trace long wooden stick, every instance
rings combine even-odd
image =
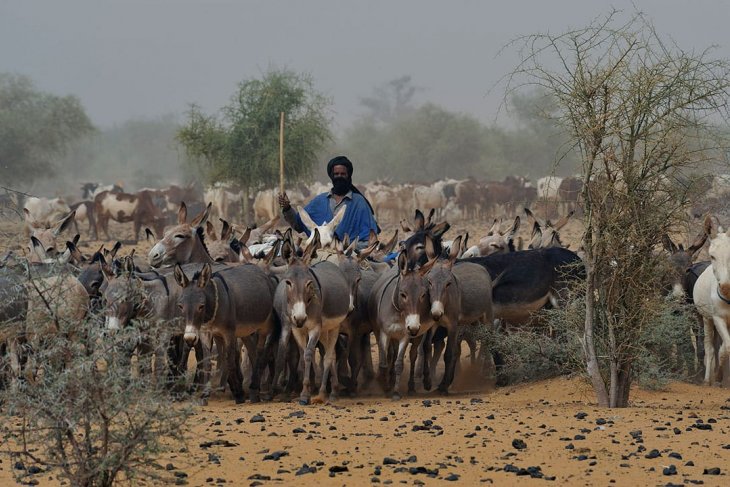
[[[279,184],[280,194],[284,194],[284,112],[280,112],[280,148],[280,179]]]

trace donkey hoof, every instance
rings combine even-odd
[[[324,395],[316,395],[312,400],[312,404],[324,404],[326,401],[326,396]]]
[[[310,404],[310,399],[308,398],[300,398],[298,402],[299,402],[299,405],[304,406],[306,406]]]
[[[449,394],[449,392],[447,388],[443,388],[439,387],[438,389],[438,393],[443,396],[448,396]]]
[[[396,401],[401,400],[402,397],[400,393],[396,392],[394,392],[391,397],[392,399],[392,400]]]
[[[252,403],[257,403],[261,402],[261,399],[259,394],[253,394],[253,393],[249,395],[249,401]]]
[[[331,393],[329,397],[329,402],[333,402],[337,401],[338,397],[338,395],[334,393]]]
[[[426,391],[430,391],[432,387],[432,384],[430,380],[425,380],[424,378],[423,385],[423,386]]]
[[[235,401],[235,404],[241,404],[245,403],[245,398],[244,396],[234,397]]]

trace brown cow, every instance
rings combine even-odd
[[[110,219],[120,223],[134,222],[134,242],[138,240],[140,229],[144,226],[151,226],[155,231],[158,238],[162,238],[164,227],[164,216],[162,211],[154,202],[151,191],[141,191],[135,194],[123,193],[113,193],[105,191],[95,196],[94,203],[97,225],[97,235],[100,227],[104,232],[107,240],[111,240],[108,231],[108,223]]]

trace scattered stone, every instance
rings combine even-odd
[[[649,452],[649,453],[645,455],[645,458],[650,459],[652,459],[657,458],[661,456],[660,452],[656,449],[654,449]]]
[[[720,468],[716,467],[707,469],[704,469],[703,474],[704,475],[714,475],[712,476],[720,475],[721,471]]]
[[[281,458],[289,455],[289,452],[284,450],[280,450],[282,451],[276,451],[271,453],[264,456],[264,461],[268,460],[272,460],[277,461]]]
[[[250,419],[250,423],[261,423],[265,422],[265,418],[261,415],[255,415]]]
[[[348,472],[349,470],[348,466],[342,465],[337,465],[329,467],[329,471],[331,473],[337,473]]]
[[[523,440],[519,439],[513,439],[512,444],[513,448],[520,450],[527,448],[526,444]]]
[[[449,474],[446,478],[445,476],[444,480],[449,481],[458,481],[460,477],[459,475],[452,473],[453,474]]]
[[[302,465],[302,466],[294,475],[298,476],[306,474],[315,473],[317,472],[317,468],[313,466],[310,466],[306,463]]]
[[[584,412],[578,412],[574,417],[580,420],[581,420],[588,416],[588,414]]]
[[[399,461],[391,457],[385,457],[383,460],[383,465],[396,465],[400,463]]]
[[[219,439],[220,440],[215,440],[201,443],[199,446],[202,449],[206,449],[215,446],[220,446],[228,448],[240,446],[236,443],[233,443],[227,440]]]
[[[664,468],[663,471],[663,475],[668,476],[676,475],[677,474],[677,470],[675,465],[668,465],[670,466]]]

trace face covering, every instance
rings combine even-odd
[[[333,193],[337,195],[342,196],[346,194],[350,189],[350,183],[349,178],[336,177],[332,179],[333,185]]]

